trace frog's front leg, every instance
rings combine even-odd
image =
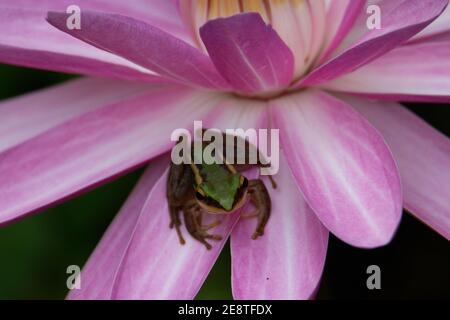
[[[255,240],[259,237],[264,235],[265,227],[270,217],[271,211],[271,203],[270,196],[266,187],[263,181],[259,179],[249,180],[248,194],[250,195],[252,204],[255,206],[256,210],[249,214],[244,214],[244,216],[251,217],[257,217],[257,226],[255,231],[252,236],[252,239]]]
[[[208,225],[202,226],[202,220],[203,214],[207,214],[198,204],[193,198],[185,204],[183,208],[184,218],[186,228],[190,235],[195,239],[204,244],[209,251],[212,247],[205,239],[209,239],[219,241],[223,238],[219,235],[213,235],[208,233],[207,231],[217,226],[221,222],[216,221]]]

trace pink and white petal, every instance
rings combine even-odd
[[[149,70],[156,72],[162,76],[186,84],[190,84],[210,88],[226,89],[228,85],[217,72],[209,57],[194,47],[162,30],[140,21],[125,16],[85,10],[81,12],[81,19],[83,23],[81,30],[69,30],[66,25],[68,14],[59,12],[48,12],[47,21],[58,29],[94,46],[122,57]]]
[[[324,83],[347,73],[351,72],[372,61],[400,45],[425,28],[439,16],[448,4],[448,0],[411,0],[407,1],[401,0],[376,0],[367,2],[377,4],[381,10],[382,28],[370,30],[367,26],[367,22],[368,16],[365,10],[361,11],[360,15],[349,34],[330,60],[311,72],[306,78],[299,81],[295,86],[310,86]]]
[[[332,90],[357,94],[382,99],[386,99],[398,101],[423,101],[450,102],[450,42],[424,42],[397,48],[369,64],[351,73],[323,85],[323,87]]]
[[[279,99],[272,103],[275,126],[280,128],[281,143],[296,181],[307,202],[321,221],[331,232],[344,241],[357,247],[370,248],[385,245],[390,241],[400,221],[402,210],[402,196],[400,180],[396,165],[386,144],[377,131],[361,116],[345,103],[320,91],[306,91],[306,92]]]
[[[148,89],[147,85],[115,80],[88,78],[74,80],[22,96],[0,102],[0,152],[19,144],[67,121],[106,105],[125,99],[143,92]]]
[[[195,119],[201,118],[211,110],[223,97],[177,86],[151,87],[144,93],[119,102],[99,108],[70,120],[0,154],[0,173],[3,177],[0,181],[0,223],[4,223],[18,218],[22,215],[37,210],[92,187],[145,162],[152,158],[169,150],[171,145],[170,136],[174,129],[187,126]],[[46,186],[44,191],[42,185]]]
[[[266,14],[260,13],[267,23],[269,21],[280,37],[292,51],[295,61],[294,78],[299,78],[308,70],[313,62],[312,57],[316,57],[318,52],[321,48],[325,32],[326,18],[326,8],[324,0],[309,0],[305,1],[274,1],[270,2],[270,7],[266,5]],[[259,1],[259,6],[264,7],[264,1]]]
[[[111,53],[100,50],[94,47],[76,40],[54,28],[45,21],[47,13],[44,7],[37,7],[34,2],[28,6],[15,6],[9,3],[0,3],[0,27],[2,31],[0,35],[0,62],[38,68],[43,68],[61,72],[78,73],[89,75],[146,81],[155,79],[155,74]],[[65,10],[66,6],[60,9]]]
[[[319,64],[326,62],[326,61],[337,47],[338,48],[341,43],[351,30],[360,14],[363,10],[366,0],[343,0],[339,1],[328,1],[327,15],[326,18],[327,22],[326,28],[324,48]]]
[[[396,103],[370,101],[353,97],[344,97],[357,111],[362,113],[383,135],[390,147],[398,164],[401,176],[404,193],[404,205],[407,210],[449,240],[450,238],[450,140],[404,107]]]
[[[440,33],[428,38],[424,39],[423,42],[438,42],[441,41],[450,42],[450,32],[442,32],[444,33]],[[421,40],[414,42],[410,42],[413,44],[417,43],[422,42]]]
[[[47,11],[66,11],[69,6],[76,5],[82,10],[95,10],[110,13],[120,14],[142,20],[164,30],[181,38],[188,36],[177,12],[177,3],[173,0],[136,0],[125,2],[121,0],[77,0],[76,2],[69,0],[40,0],[38,6],[35,0],[3,0],[1,6],[12,8],[25,9],[34,8],[43,12],[42,18],[45,18]]]
[[[321,1],[310,0],[308,3],[309,10],[311,17],[311,22],[312,30],[308,53],[308,57],[311,62],[316,62],[311,58],[319,56],[319,55],[323,49],[324,43],[323,42],[327,32],[326,28],[328,23],[327,16],[326,5],[326,1]],[[311,68],[311,66],[308,67]]]
[[[238,97],[228,96],[226,101],[221,104],[220,108],[216,108],[208,117],[204,119],[203,124],[204,128],[218,129],[224,131],[228,129],[241,129],[245,130],[252,129],[267,128],[269,121],[268,116],[269,118],[267,103],[263,101],[248,99],[242,99]],[[244,137],[245,132],[235,132],[240,136]],[[254,137],[247,136],[250,140],[254,140]],[[253,143],[257,143],[257,141],[252,141]]]
[[[209,5],[207,1],[201,0],[202,1],[194,0],[175,0],[177,4],[178,11],[185,29],[189,32],[194,43],[200,48],[205,49],[202,44],[200,39],[199,32],[199,28],[209,19],[208,15]]]
[[[184,230],[186,244],[181,246],[176,232],[169,228],[170,221],[166,197],[166,183],[168,171],[166,171],[160,178],[151,192],[142,210],[127,251],[117,275],[112,297],[114,299],[193,299],[199,290],[215,262],[231,231],[238,218],[237,214],[221,217],[222,223],[214,229],[214,233],[223,235],[223,240],[214,243],[211,250],[207,250],[202,244],[188,236]]]
[[[249,93],[276,90],[288,85],[292,79],[294,70],[294,58],[290,49],[281,39],[271,26],[267,25],[258,13],[245,13],[226,18],[221,18],[209,21],[200,30],[200,34],[208,52],[217,69],[235,90]]]
[[[68,299],[87,300],[100,300],[111,299],[112,289],[117,271],[124,256],[140,214],[152,189],[158,180],[164,173],[170,160],[166,155],[152,161],[126,202],[105,233],[84,267],[81,273],[81,288],[72,290],[68,294]]]
[[[435,37],[439,36],[445,33],[450,34],[450,6],[447,6],[443,13],[431,24],[421,32],[412,38],[411,41],[433,41]]]
[[[278,185],[278,189],[272,189],[267,178],[263,179],[268,188],[272,203],[272,213],[263,236],[255,240],[250,240],[255,228],[255,219],[241,218],[232,232],[231,239],[232,269],[232,281],[233,295],[235,299],[261,299],[265,300],[292,299],[307,299],[311,298],[318,286],[324,266],[326,256],[328,240],[328,231],[316,217],[305,201],[295,182],[289,167],[280,149],[280,171],[275,177]]]
[[[270,21],[271,26],[275,29],[277,33],[290,49],[294,57],[294,77],[300,77],[308,67],[308,65],[305,60],[309,53],[308,51],[310,44],[314,38],[312,34],[313,32],[312,19],[309,7],[309,1],[272,1],[270,4],[270,16],[264,17],[265,21]],[[322,0],[316,1],[314,2],[317,3],[322,2]]]
[[[238,212],[228,216],[221,216],[222,224],[212,231],[216,234],[221,234],[224,239],[219,242],[214,242],[212,250],[208,251],[203,245],[193,239],[183,230],[187,245],[180,245],[176,232],[168,228],[169,222],[169,215],[165,196],[167,172],[155,186],[144,207],[128,249],[119,271],[114,288],[113,298],[118,299],[193,299],[209,273],[239,216]],[[204,118],[205,127],[222,129],[229,128],[255,128],[267,119],[265,113],[266,109],[261,106],[262,102],[248,101],[240,106],[237,99],[232,98],[223,102],[209,115]],[[215,219],[215,216],[207,219]]]

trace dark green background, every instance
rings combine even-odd
[[[68,265],[83,265],[110,222],[118,211],[143,170],[137,171],[70,201],[10,225],[0,228],[0,299],[63,299],[66,294],[66,269]],[[374,250],[362,250],[351,247],[331,236],[325,270],[318,297],[324,299],[361,298],[365,299],[394,298],[450,298],[450,246],[446,240],[407,214],[405,214],[400,228],[394,240],[389,246]],[[0,65],[0,100],[35,90],[70,78],[71,76],[48,72]],[[198,296],[199,299],[231,299],[230,268],[229,250],[227,246]],[[410,105],[411,109],[446,134],[450,135],[450,106],[436,105]],[[367,265],[378,264],[382,270],[382,291],[368,291],[365,285]]]

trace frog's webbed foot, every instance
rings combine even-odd
[[[181,225],[182,225],[179,212],[181,210],[178,206],[169,206],[170,216],[170,224],[169,226],[171,230],[175,227],[179,240],[180,244],[184,245],[185,241],[181,232]]]
[[[255,240],[259,237],[264,235],[265,227],[270,217],[271,211],[271,203],[270,196],[262,180],[257,179],[249,181],[248,195],[250,195],[252,204],[255,206],[256,210],[252,212],[243,214],[242,217],[257,217],[257,221],[258,220],[256,229],[252,235],[252,239]]]
[[[222,240],[222,236],[213,234],[209,234],[207,231],[219,225],[221,223],[218,220],[208,225],[202,225],[202,217],[205,212],[197,203],[195,200],[193,200],[185,205],[183,211],[186,228],[191,236],[198,241],[205,245],[205,247],[209,250],[213,247],[206,240],[208,239],[218,241]]]

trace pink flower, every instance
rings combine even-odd
[[[450,102],[450,12],[446,7],[449,0],[375,0],[381,11],[382,29],[368,29],[366,8],[371,1],[356,0],[272,1],[266,7],[267,1],[181,1],[180,5],[168,0],[104,1],[77,0],[81,10],[81,29],[68,30],[66,9],[73,1],[43,1],[38,6],[31,0],[4,0],[0,6],[0,62],[94,76],[0,103],[0,223],[7,223],[93,187],[150,161],[149,167],[82,271],[82,289],[71,291],[69,298],[101,299],[118,298],[191,299],[195,296],[225,243],[226,237],[209,251],[191,239],[182,247],[175,232],[169,228],[165,189],[169,159],[163,155],[171,149],[170,133],[178,127],[192,128],[193,120],[204,120],[205,126],[220,128],[280,128],[282,152],[277,190],[270,190],[273,204],[272,216],[264,237],[250,241],[254,221],[242,219],[236,214],[224,218],[216,232],[231,237],[233,292],[235,298],[302,299],[311,297],[319,283],[325,259],[329,231],[351,245],[366,248],[382,246],[390,241],[399,223],[403,207],[448,239],[450,235],[450,144],[448,139],[394,101]]]

